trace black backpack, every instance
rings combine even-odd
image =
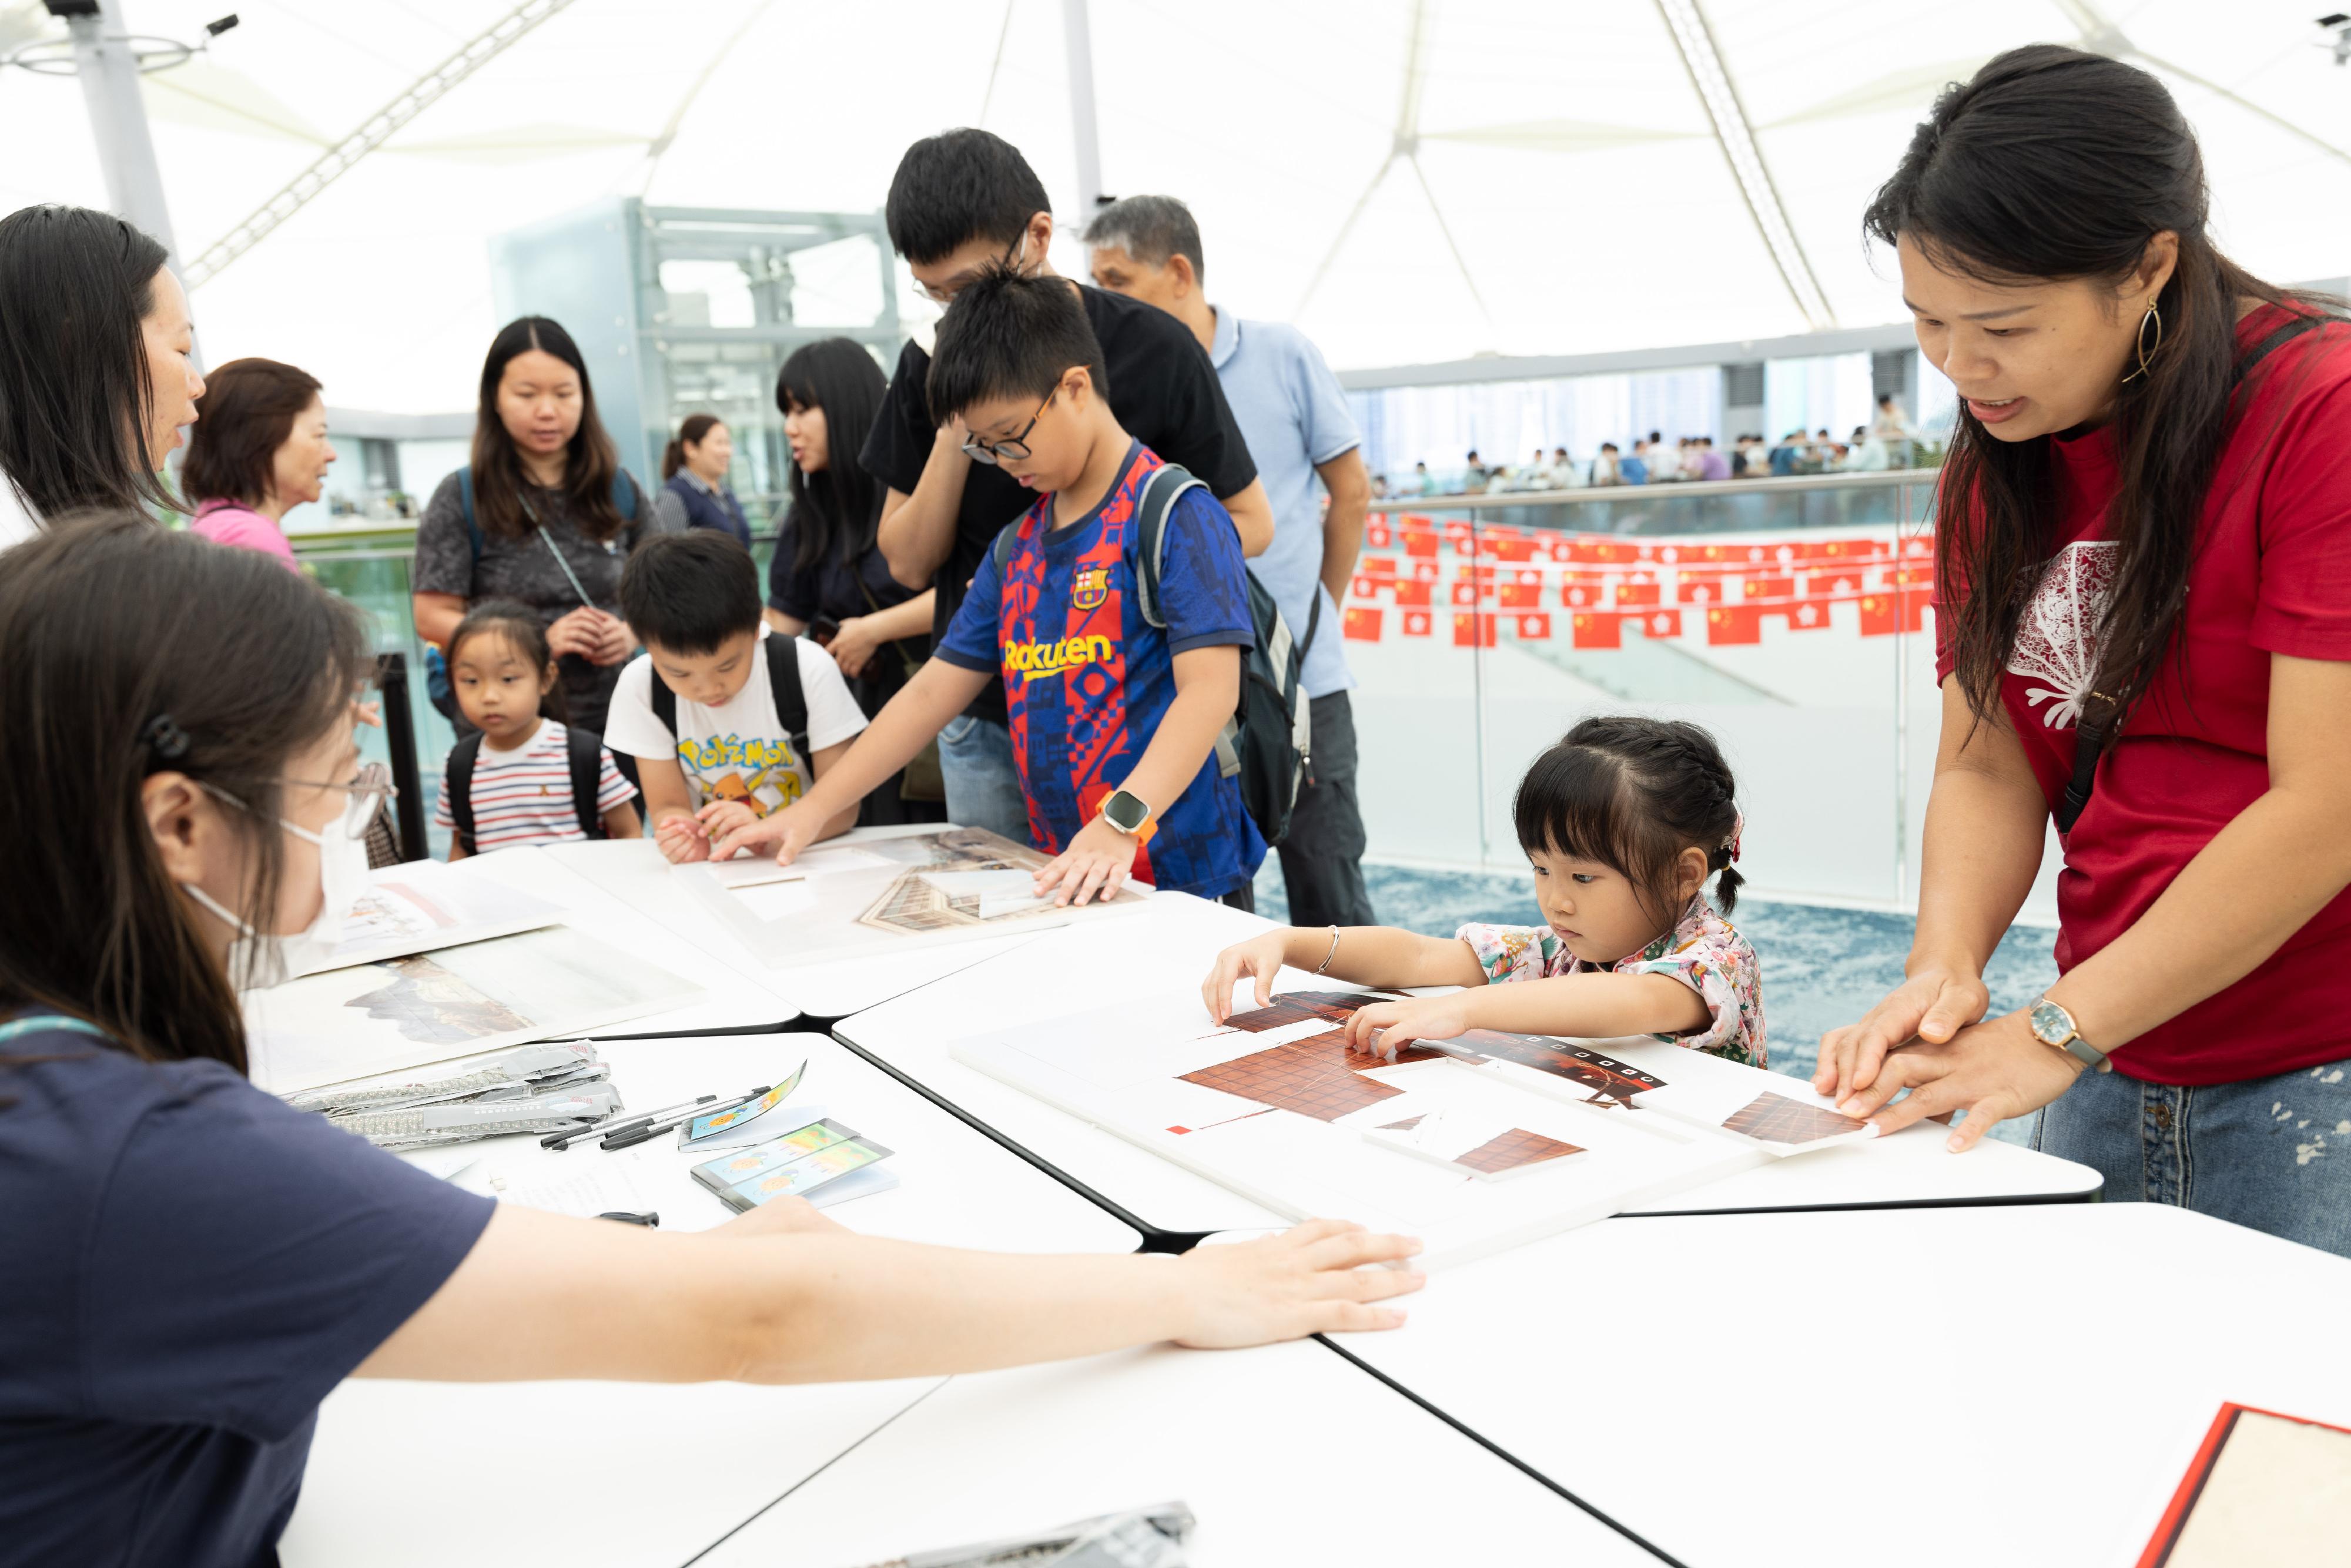
[[[1314,594],[1305,641],[1294,640],[1273,597],[1253,572],[1245,570],[1254,641],[1245,658],[1239,700],[1234,716],[1220,732],[1214,746],[1222,778],[1238,777],[1244,805],[1269,846],[1285,839],[1297,796],[1311,766],[1311,711],[1301,683],[1302,660],[1319,628],[1321,593]],[[1166,520],[1177,498],[1187,489],[1207,487],[1181,465],[1166,463],[1145,477],[1138,500],[1135,538],[1139,609],[1148,625],[1165,630],[1158,600]],[[999,580],[1019,545],[1018,520],[1000,532],[993,549]]]
[[[763,640],[772,697],[781,725],[789,737],[796,761],[807,768],[811,781],[815,771],[809,746],[807,706],[801,683],[796,638],[771,631]],[[653,712],[675,741],[677,731],[677,696],[655,670],[649,670]]]
[[[574,810],[580,828],[590,841],[608,837],[597,802],[603,747],[598,737],[575,727],[567,726],[567,746]],[[462,737],[449,753],[446,765],[446,782],[456,841],[465,854],[477,853],[475,840],[475,817],[470,793],[474,774],[485,737],[479,730]]]

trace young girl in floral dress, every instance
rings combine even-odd
[[[1234,984],[1248,976],[1262,1007],[1282,966],[1385,989],[1458,985],[1453,994],[1364,1007],[1347,1023],[1349,1045],[1389,1052],[1414,1040],[1453,1038],[1472,1028],[1587,1039],[1650,1034],[1739,1062],[1765,1066],[1765,1030],[1756,954],[1703,894],[1711,878],[1724,914],[1736,907],[1740,819],[1731,773],[1709,734],[1691,723],[1621,716],[1587,718],[1534,761],[1516,792],[1514,825],[1531,868],[1543,925],[1464,925],[1450,941],[1389,927],[1290,927],[1264,934],[1221,952],[1202,992],[1210,1015],[1221,1023],[1231,1011]]]

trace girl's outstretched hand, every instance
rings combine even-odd
[[[1232,1348],[1291,1339],[1320,1333],[1396,1328],[1405,1321],[1403,1312],[1373,1304],[1421,1289],[1426,1278],[1416,1270],[1363,1267],[1403,1260],[1422,1250],[1417,1239],[1369,1233],[1353,1222],[1314,1218],[1280,1234],[1242,1243],[1196,1247],[1176,1261],[1191,1296],[1190,1326],[1177,1337],[1180,1343],[1197,1348]]]
[[[1394,1060],[1397,1052],[1415,1040],[1454,1039],[1473,1026],[1469,1014],[1475,990],[1462,990],[1441,996],[1372,1004],[1356,1009],[1345,1023],[1343,1038],[1348,1050]]]
[[[1245,976],[1253,979],[1254,1007],[1262,1008],[1270,1003],[1272,984],[1285,962],[1290,928],[1280,928],[1228,947],[1218,954],[1201,988],[1204,1006],[1214,1022],[1222,1025],[1233,1011],[1232,999],[1233,987]]]
[[[1914,974],[1875,1006],[1858,1023],[1832,1030],[1822,1039],[1812,1084],[1815,1092],[1839,1102],[1873,1085],[1888,1053],[1917,1040],[1937,1045],[1952,1040],[1962,1028],[1980,1020],[1989,1004],[1989,992],[1979,974],[1944,967],[1928,967]]]

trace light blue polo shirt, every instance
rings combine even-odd
[[[1271,546],[1248,564],[1276,600],[1294,638],[1305,638],[1312,600],[1321,599],[1321,620],[1302,668],[1302,685],[1311,697],[1347,690],[1355,684],[1344,660],[1340,610],[1319,583],[1323,549],[1322,487],[1314,467],[1361,445],[1361,436],[1338,382],[1312,341],[1287,324],[1241,319],[1220,308],[1210,354],[1227,400],[1267,490],[1277,530]]]

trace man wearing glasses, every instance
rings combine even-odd
[[[895,580],[912,589],[935,587],[935,640],[945,636],[972,576],[998,533],[1036,499],[998,465],[966,450],[967,432],[958,419],[934,419],[925,395],[931,356],[909,341],[860,456],[864,467],[888,487],[876,536]],[[1275,519],[1257,470],[1206,354],[1181,323],[1153,307],[1073,282],[1101,349],[1106,371],[1102,391],[1120,425],[1149,449],[1200,478],[1230,513],[1246,555],[1260,554],[1273,539]],[[893,246],[907,259],[920,291],[942,306],[990,265],[1009,264],[1033,275],[1053,275],[1047,256],[1055,225],[1044,188],[1016,147],[986,131],[966,128],[918,141],[902,158],[884,210]],[[1026,841],[1027,821],[1000,685],[991,683],[938,737],[950,821]]]

